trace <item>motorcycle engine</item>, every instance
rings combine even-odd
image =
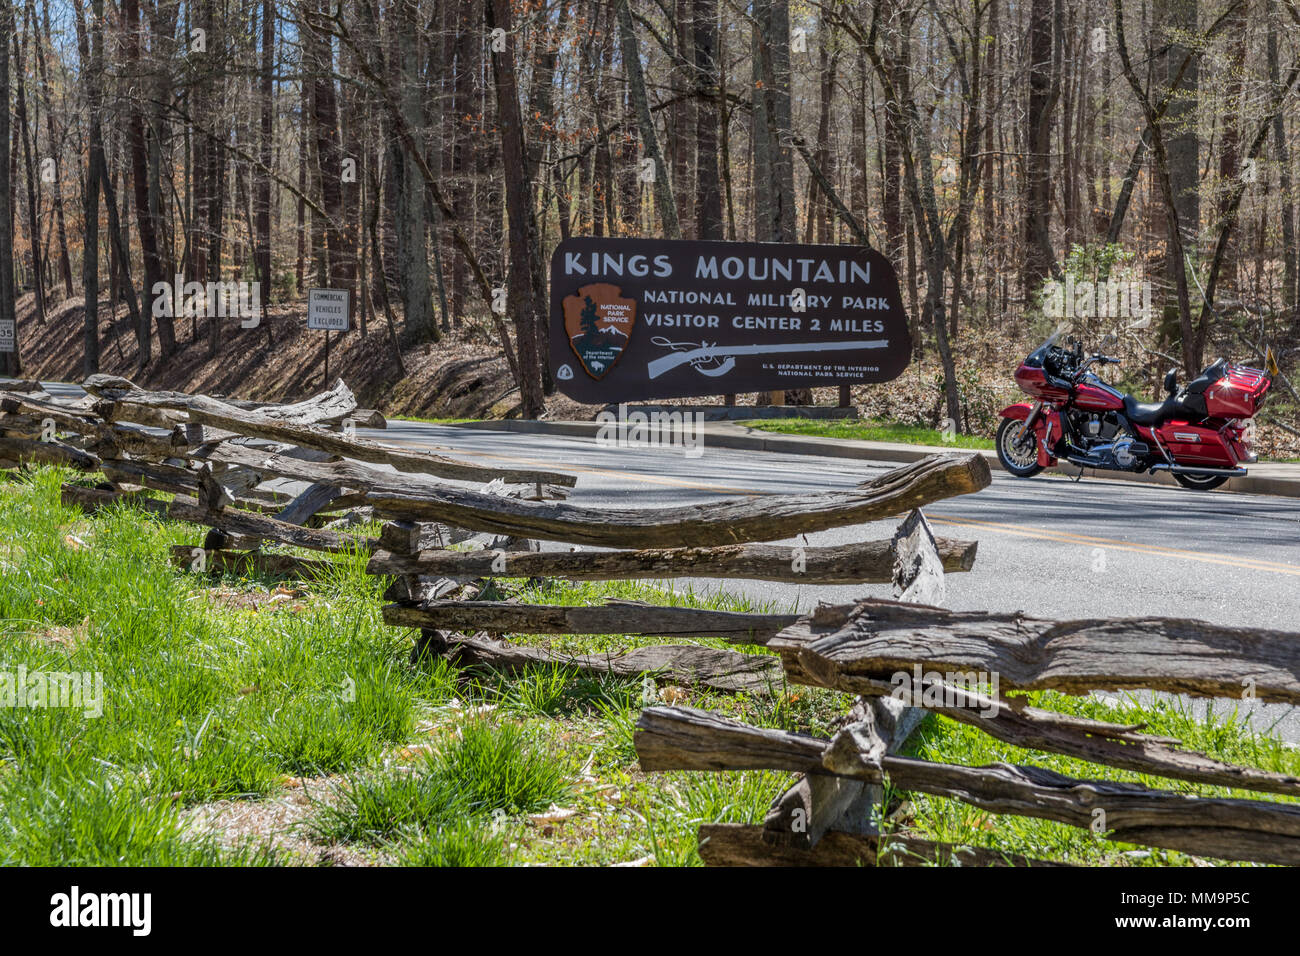
[[[1097,414],[1072,409],[1070,416],[1073,429],[1075,435],[1090,443],[1097,441],[1111,441],[1119,432],[1120,428],[1118,419],[1113,413]]]
[[[1097,461],[1099,467],[1121,470],[1137,470],[1140,466],[1140,460],[1146,458],[1150,451],[1148,444],[1126,436],[1113,442],[1096,444],[1089,448],[1088,457]]]
[[[1150,453],[1148,445],[1122,432],[1117,416],[1112,413],[1095,414],[1075,410],[1071,415],[1076,444],[1084,454],[1075,461],[1091,463],[1095,467],[1116,470],[1139,470],[1142,462]]]
[[[1130,438],[1124,438],[1114,443],[1111,447],[1111,455],[1116,465],[1122,469],[1131,469],[1137,461],[1132,448],[1134,440]],[[1143,449],[1147,448],[1144,443]]]

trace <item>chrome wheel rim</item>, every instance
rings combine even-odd
[[[1025,469],[1037,464],[1037,452],[1032,436],[1025,435],[1025,422],[1015,421],[1003,429],[1000,450],[1005,460],[1017,469]]]

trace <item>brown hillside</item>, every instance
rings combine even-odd
[[[165,361],[159,359],[159,345],[155,334],[153,361],[144,369],[139,368],[137,343],[124,305],[110,317],[107,300],[100,300],[100,371],[125,376],[143,386],[272,401],[301,399],[323,387],[326,333],[305,328],[305,307],[302,302],[272,306],[264,323],[256,329],[240,329],[238,319],[222,319],[217,354],[209,353],[207,321],[176,320],[179,351]],[[402,376],[385,323],[371,323],[369,332],[331,333],[329,378],[344,378],[364,407],[376,407],[387,414],[432,417],[509,417],[518,413],[517,391],[499,349],[477,324],[457,330],[438,343],[402,348],[406,374]],[[18,303],[19,333],[25,376],[74,382],[84,378],[83,299],[69,299],[51,306],[45,324],[35,322],[33,296],[27,294]]]

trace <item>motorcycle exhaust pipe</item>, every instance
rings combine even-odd
[[[1199,477],[1240,477],[1247,475],[1247,469],[1242,468],[1232,469],[1207,468],[1203,467],[1191,467],[1161,463],[1151,466],[1151,472],[1166,471],[1172,474],[1181,474]]]
[[[1082,467],[1107,470],[1105,465],[1099,460],[1075,456],[1068,456],[1064,459],[1074,465]]]

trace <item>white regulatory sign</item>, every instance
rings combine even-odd
[[[11,353],[15,351],[15,324],[13,320],[0,321],[0,352],[6,352]]]
[[[309,289],[307,327],[311,329],[319,329],[337,331],[347,331],[349,327],[349,292],[345,290],[321,289]]]

